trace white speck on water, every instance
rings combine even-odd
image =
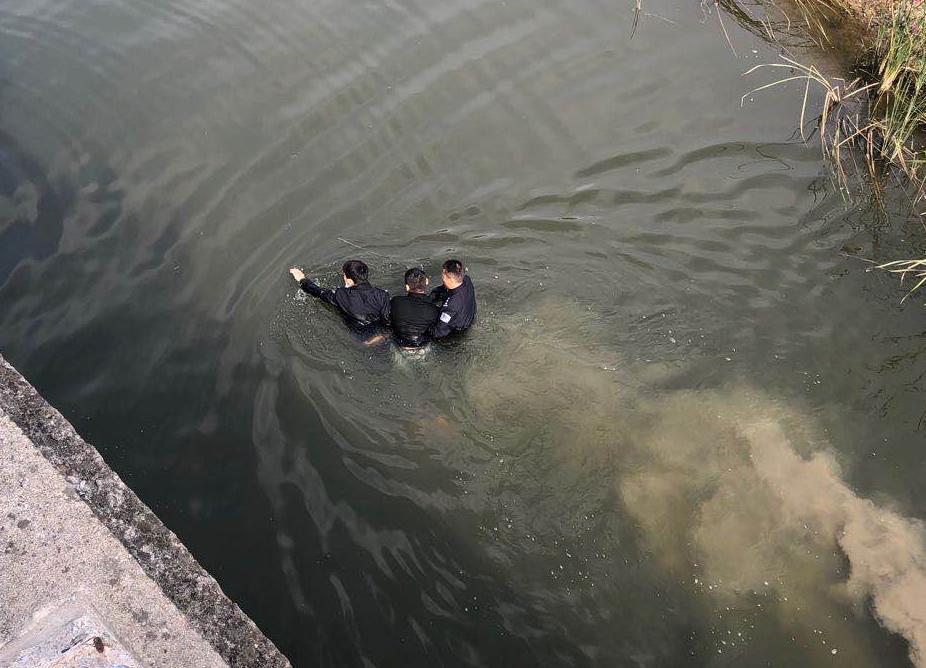
[[[838,651],[837,648],[833,648],[831,651],[832,656],[833,655],[836,655]]]

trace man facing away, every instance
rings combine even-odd
[[[324,289],[313,282],[297,267],[290,268],[290,272],[305,292],[337,308],[350,327],[365,327],[378,323],[388,323],[390,311],[389,293],[384,290],[373,286],[368,282],[369,269],[366,264],[359,260],[349,260],[342,265],[344,287],[333,289]]]
[[[408,349],[417,349],[427,344],[430,340],[430,330],[437,323],[440,310],[426,293],[429,280],[425,272],[418,267],[407,270],[404,276],[407,295],[393,297],[390,304],[392,329],[395,342],[398,346]]]
[[[431,333],[434,339],[443,338],[455,333],[464,331],[470,327],[476,317],[476,302],[474,286],[470,278],[464,274],[463,264],[458,259],[450,259],[443,263],[442,276],[443,285],[437,287],[432,291],[430,296],[433,301],[440,309],[438,320],[432,329]]]

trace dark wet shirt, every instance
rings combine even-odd
[[[389,294],[384,290],[373,286],[366,282],[359,283],[351,287],[341,287],[334,289],[323,289],[307,278],[300,280],[300,287],[309,294],[337,308],[349,323],[363,326],[370,325],[378,322],[385,323],[389,321],[390,307]]]
[[[440,313],[438,321],[432,329],[432,337],[437,338],[442,338],[454,333],[468,329],[472,324],[476,315],[476,302],[474,286],[469,276],[464,276],[462,284],[452,290],[442,285],[435,288],[430,295],[432,299],[440,308]]]
[[[427,294],[409,293],[408,295],[392,297],[391,302],[391,322],[395,340],[398,345],[405,347],[415,347],[423,345],[430,340],[429,331],[438,320],[440,309]]]

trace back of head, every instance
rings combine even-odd
[[[355,283],[367,282],[368,278],[369,272],[367,265],[363,262],[359,260],[349,260],[343,264],[342,269],[344,275]]]
[[[457,259],[449,259],[443,263],[442,270],[459,281],[462,281],[464,274],[464,268],[462,263]]]
[[[427,274],[420,268],[415,267],[406,271],[404,277],[405,283],[411,293],[421,293],[425,292],[428,282]]]

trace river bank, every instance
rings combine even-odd
[[[753,2],[730,0],[717,3],[742,26],[782,47],[782,62],[761,64],[748,70],[747,75],[763,69],[774,69],[779,77],[754,92],[797,81],[806,87],[800,113],[802,137],[817,134],[843,192],[851,196],[860,177],[863,190],[879,201],[884,191],[899,186],[908,192],[915,211],[921,215],[926,193],[926,142],[922,141],[926,120],[926,5],[920,0],[792,0],[785,4],[760,0]],[[908,295],[926,284],[926,259],[893,260],[888,258],[877,267],[895,273],[913,285]],[[809,109],[810,88],[822,89],[823,96],[820,108]],[[793,46],[811,47],[812,55],[804,49],[798,52]]]
[[[290,666],[289,662],[238,607],[178,540],[105,463],[95,449],[0,356],[0,497],[0,535],[5,545],[0,557],[0,666],[100,665],[149,666],[181,665],[199,668]]]
[[[821,138],[829,154],[838,160],[842,146],[853,145],[863,148],[872,174],[878,174],[876,162],[880,161],[903,170],[916,186],[918,199],[922,199],[924,151],[920,137],[926,118],[926,5],[920,0],[883,0],[872,2],[857,0],[794,0],[784,6],[764,0],[754,3],[736,1],[720,5],[729,11],[732,6],[761,25],[767,38],[782,45],[784,53],[795,70],[778,82],[805,79],[808,85],[821,85],[827,92],[826,101],[818,119],[821,126]],[[843,69],[842,76],[821,76],[815,64],[801,65],[805,58],[790,51],[784,38],[802,34],[828,56],[835,57]],[[853,122],[849,123],[844,107],[851,101]]]

